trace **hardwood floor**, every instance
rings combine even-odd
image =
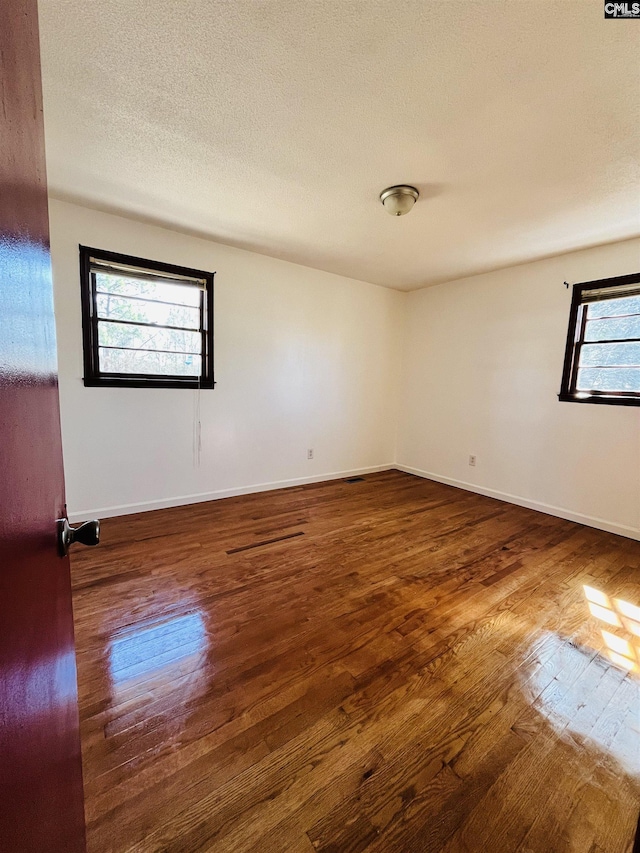
[[[201,851],[280,853],[459,853],[630,853],[640,805],[640,608],[640,543],[391,470],[353,483],[336,481],[104,521],[101,546],[72,553],[89,853],[195,853]]]

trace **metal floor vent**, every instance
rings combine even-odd
[[[345,482],[350,483],[352,483],[364,481],[364,477],[350,477],[352,478],[347,478],[346,477]]]

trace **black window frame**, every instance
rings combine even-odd
[[[214,336],[213,332],[214,310],[214,273],[79,245],[84,371],[84,385],[88,387],[175,388],[214,388]],[[202,337],[202,348],[201,373],[199,377],[179,377],[168,375],[159,375],[101,372],[99,367],[97,299],[95,274],[91,268],[91,259],[172,275],[203,280],[206,286],[201,291],[200,316],[200,333]]]
[[[640,272],[627,275],[579,283],[573,286],[572,298],[560,394],[558,396],[559,401],[591,404],[610,405],[640,406],[640,393],[634,391],[610,392],[593,390],[589,392],[581,392],[577,390],[577,378],[581,346],[585,343],[584,338],[588,303],[584,299],[584,294],[591,290],[620,287],[636,284],[640,285]],[[619,340],[598,342],[599,343],[614,343],[635,342],[640,339],[628,339],[624,338]]]

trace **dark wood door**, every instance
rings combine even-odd
[[[47,199],[36,0],[1,0],[0,11],[1,112],[0,117],[0,787],[0,852],[5,853],[80,853],[85,850],[82,784],[69,561],[57,555],[56,522],[65,512],[56,366],[56,351],[49,249]]]

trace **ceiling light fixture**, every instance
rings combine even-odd
[[[419,196],[419,192],[415,187],[407,185],[397,185],[384,189],[380,195],[380,200],[388,213],[394,216],[400,216],[406,214],[412,209]]]

